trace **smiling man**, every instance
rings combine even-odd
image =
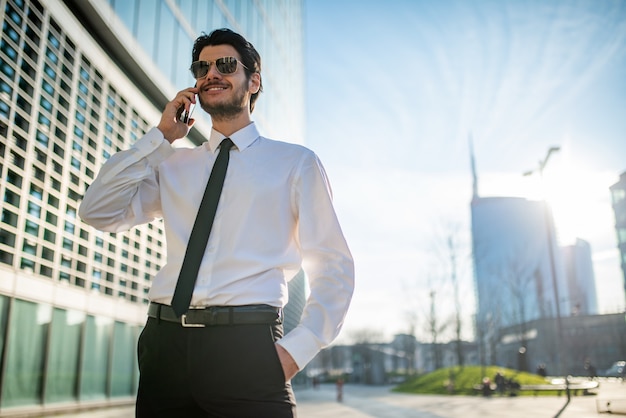
[[[138,342],[140,376],[136,413],[137,417],[296,417],[295,401],[289,380],[338,335],[352,296],[354,283],[354,264],[333,208],[329,183],[318,157],[307,148],[262,137],[250,116],[262,87],[260,56],[253,46],[241,36],[225,28],[197,38],[192,53],[191,69],[197,84],[180,92],[166,105],[159,123],[128,150],[119,152],[109,159],[85,194],[79,213],[84,222],[104,231],[117,232],[162,217],[167,241],[167,262],[155,276],[149,294],[148,320]],[[288,301],[287,283],[303,267],[309,281],[310,292],[299,326],[283,337],[282,309]],[[175,148],[170,144],[187,135],[195,120],[183,118],[196,103],[196,96],[202,109],[211,116],[213,127],[209,140],[196,148]]]

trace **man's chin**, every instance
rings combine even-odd
[[[201,101],[201,106],[203,110],[209,114],[213,118],[232,118],[240,114],[245,111],[245,107],[231,103],[208,103],[204,101]]]

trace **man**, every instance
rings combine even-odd
[[[117,153],[109,159],[86,192],[78,214],[84,221],[100,230],[115,232],[163,217],[167,244],[167,262],[152,281],[147,322],[138,343],[140,376],[136,413],[138,417],[294,417],[297,411],[289,380],[338,335],[352,296],[355,268],[332,205],[330,188],[324,170],[314,153],[302,146],[262,138],[250,116],[262,87],[260,54],[243,37],[225,28],[199,37],[194,44],[191,69],[197,81],[195,87],[183,90],[165,107],[160,122],[128,150]],[[299,326],[283,337],[280,311],[287,301],[287,282],[303,267],[309,280],[310,293]],[[199,208],[214,167],[227,166],[221,195],[207,201],[218,202],[210,233],[194,233],[209,238],[206,246],[189,243],[195,223],[206,221],[209,212]],[[181,122],[181,115],[195,105],[196,95],[202,109],[211,115],[213,127],[209,141],[193,149],[173,148],[170,144],[187,134],[194,121]],[[200,253],[198,272],[188,273],[192,252]],[[189,300],[180,295],[190,276]],[[220,156],[223,149],[227,162]]]

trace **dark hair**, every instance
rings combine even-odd
[[[242,62],[245,66],[244,70],[248,81],[252,73],[258,73],[260,78],[261,68],[261,59],[259,54],[252,44],[239,34],[227,28],[213,30],[210,34],[203,33],[195,40],[192,52],[192,62],[198,61],[200,54],[204,47],[209,46],[222,45],[226,44],[232,46],[239,54]],[[259,94],[262,90],[262,83],[260,79],[260,87],[257,93],[252,94],[250,101],[250,111],[252,112]]]

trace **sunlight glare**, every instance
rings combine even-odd
[[[593,238],[600,224],[612,223],[609,187],[614,181],[614,175],[590,170],[586,168],[582,161],[575,161],[566,153],[554,160],[544,174],[543,179],[543,186],[544,196],[552,208],[559,242],[563,245],[573,244],[577,238],[588,240]]]

